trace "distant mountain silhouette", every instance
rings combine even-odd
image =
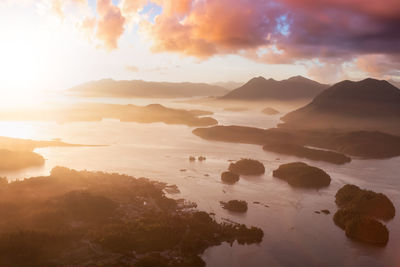
[[[118,81],[111,79],[106,79],[102,80],[88,82],[74,87],[68,90],[69,92],[83,96],[90,97],[118,97],[129,98],[133,97],[156,98],[177,98],[184,97],[207,96],[220,96],[226,94],[230,90],[219,86],[202,83],[181,83],[159,82],[151,82],[139,80],[125,81]]]
[[[212,85],[213,85],[225,88],[229,90],[237,89],[238,88],[244,84],[244,82],[239,82],[230,81],[226,82],[220,82],[212,83]]]
[[[400,90],[387,81],[368,78],[358,82],[348,81],[348,80],[337,83],[317,96],[311,103],[297,110],[287,114],[281,119],[286,123],[280,126],[302,128],[324,128],[368,130],[379,130],[397,134],[400,133]]]
[[[230,92],[221,98],[225,100],[288,100],[311,99],[328,87],[328,85],[322,84],[300,76],[296,76],[285,80],[279,81],[272,79],[266,79],[262,77],[253,78],[244,85]]]

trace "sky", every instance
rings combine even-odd
[[[400,81],[400,0],[394,0],[169,0],[0,0],[0,88],[2,92],[17,93],[65,89],[83,82],[107,78],[130,80],[213,82],[233,81],[244,82],[257,75],[280,80],[299,74],[324,83],[333,83],[345,79],[361,79],[367,77]]]

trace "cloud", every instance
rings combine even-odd
[[[142,9],[146,4],[149,1],[147,0],[122,0],[119,6],[120,9],[123,16],[126,18],[127,22],[131,22],[136,20],[138,17],[138,11]]]
[[[313,11],[321,11],[338,10],[342,11],[369,15],[373,16],[384,17],[398,17],[400,10],[400,3],[396,0],[371,0],[367,1],[363,0],[354,0],[350,1],[346,0],[321,0],[317,1],[311,0],[283,0],[281,1],[293,7],[301,9],[305,9]]]
[[[275,64],[304,64],[304,61],[313,61],[317,59],[322,63],[326,63],[325,69],[348,62],[355,62],[359,69],[371,74],[390,75],[397,75],[400,68],[398,61],[400,53],[400,0],[394,0],[264,0],[122,0],[115,6],[111,0],[97,0],[97,10],[95,14],[82,16],[78,28],[90,36],[95,37],[102,47],[111,50],[118,48],[118,42],[125,31],[132,29],[129,25],[138,24],[140,33],[146,33],[152,42],[152,50],[156,52],[170,52],[205,59],[218,55],[234,54],[243,56],[259,62]],[[88,5],[88,0],[20,0],[26,2],[33,2],[48,6],[55,15],[64,16],[69,5]],[[143,13],[152,5],[159,5],[163,13],[151,15],[151,19]],[[16,0],[4,0],[8,2],[19,2]],[[316,69],[311,69],[309,73],[314,73]]]
[[[298,55],[308,59],[314,55],[323,58],[333,58],[342,57],[347,58],[359,55],[381,53],[400,53],[400,33],[398,29],[400,26],[400,16],[394,16],[393,10],[400,14],[400,1],[385,0],[381,1],[372,0],[367,2],[358,0],[352,1],[347,1],[341,0],[337,1],[329,0],[316,1],[304,0],[299,1],[289,0],[281,0],[289,4],[288,8],[292,9],[290,16],[293,22],[292,27],[292,34],[286,38],[280,38],[280,45],[284,46],[287,50],[296,50]]]
[[[63,19],[65,18],[65,9],[70,6],[73,5],[78,5],[83,6],[87,5],[87,0],[30,0],[31,3],[35,3],[36,5],[48,10],[52,13]]]
[[[95,32],[96,28],[97,21],[95,17],[87,17],[78,23],[77,27],[84,35],[87,39],[91,41],[92,39],[93,33]]]
[[[159,1],[155,1],[162,5],[164,9],[167,16],[176,15],[182,16],[188,14],[190,11],[192,7],[192,0],[174,0],[176,1],[168,0],[163,0]]]
[[[383,54],[389,62],[393,62],[400,52],[400,0],[356,0],[352,1],[344,0],[279,0],[275,1],[257,0],[239,0],[235,1],[223,0],[186,1],[158,1],[167,10],[155,19],[155,23],[146,23],[145,28],[154,41],[153,50],[160,52],[173,52],[201,58],[205,58],[223,54],[239,54],[260,62],[275,64],[290,64],[317,59],[326,63],[325,69],[333,68],[333,65],[351,61],[370,55]],[[388,67],[398,68],[397,64],[388,63]],[[316,70],[312,68],[311,73]],[[172,3],[176,6],[171,7]]]
[[[273,19],[276,6],[270,4],[266,1],[260,0],[238,0],[234,1],[226,0],[212,1],[208,0],[202,1],[184,1],[164,1],[164,4],[168,7],[166,12],[157,17],[154,24],[149,23],[146,25],[147,29],[154,41],[154,51],[170,51],[203,58],[218,54],[234,53],[237,51],[245,49],[253,49],[269,43],[268,36],[276,30],[277,22]]]
[[[120,6],[122,11],[124,15],[131,14],[135,13],[147,3],[147,0],[122,0]]]
[[[110,50],[118,48],[118,41],[121,36],[124,32],[125,18],[122,16],[121,11],[117,6],[113,5],[112,0],[97,0],[97,11],[99,18],[97,22],[97,29],[96,36],[103,44],[105,48]]]
[[[387,52],[399,52],[400,2],[396,0],[372,0],[367,3],[363,0],[348,1],[342,0],[323,0],[319,1],[305,0],[282,0],[276,1],[254,0],[239,0],[235,1],[223,0],[211,0],[193,1],[187,0],[173,1],[159,1],[164,8],[164,13],[158,17],[155,24],[148,27],[155,41],[156,50],[163,51],[180,51],[184,54],[199,56],[238,52],[242,50],[257,49],[272,43],[285,53],[281,54],[284,62],[286,52],[294,59],[311,57],[317,53],[317,56],[328,57],[347,56],[353,52],[362,53],[376,53],[383,50]]]
[[[367,55],[359,57],[356,62],[357,67],[361,70],[365,72],[374,77],[384,77],[387,79],[391,79],[400,78],[400,55],[395,56],[390,59],[387,55],[381,54],[375,54],[373,55]]]
[[[328,84],[338,82],[336,81],[347,79],[347,74],[344,69],[344,67],[342,63],[332,62],[323,63],[319,62],[312,62],[308,67],[307,71],[307,75],[312,78],[321,82],[326,83]]]
[[[128,66],[127,66],[124,68],[128,71],[133,72],[138,72],[141,70],[137,67],[132,65]]]
[[[88,40],[92,41],[94,36],[100,43],[99,46],[109,50],[112,50],[118,48],[118,41],[124,32],[125,30],[126,19],[121,12],[121,7],[113,4],[112,0],[96,0],[96,12],[92,13],[88,0],[24,0],[24,4],[35,8],[40,14],[47,15],[54,15],[62,20],[65,24],[73,22],[77,29],[81,31]],[[7,0],[9,4],[21,4],[16,0]],[[64,20],[68,17],[70,20]]]

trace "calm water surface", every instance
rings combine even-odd
[[[355,184],[361,187],[384,193],[394,202],[396,209],[400,208],[400,158],[385,160],[354,160],[349,164],[339,166],[326,163],[310,161],[263,151],[260,146],[206,141],[194,136],[191,132],[193,128],[178,125],[125,123],[114,120],[104,120],[100,122],[62,124],[42,122],[0,122],[0,135],[45,140],[60,138],[65,142],[87,144],[101,144],[106,146],[96,147],[77,147],[45,148],[35,150],[46,158],[45,166],[13,173],[0,173],[0,176],[6,176],[11,180],[40,175],[48,175],[51,169],[58,165],[81,170],[85,169],[124,173],[137,177],[146,177],[178,185],[181,191],[175,198],[183,198],[196,202],[201,210],[215,213],[218,220],[228,219],[237,222],[261,227],[265,234],[263,241],[260,245],[244,246],[225,244],[207,249],[203,256],[208,266],[343,266],[400,266],[400,220],[399,215],[387,223],[390,233],[390,240],[386,248],[377,248],[361,244],[347,239],[343,231],[334,225],[332,217],[337,208],[334,202],[334,195],[340,187],[347,183]],[[331,184],[328,188],[317,190],[293,189],[284,182],[272,177],[272,171],[281,164],[300,160],[310,163],[327,171],[333,179]],[[237,160],[241,158],[253,158],[262,161],[266,167],[266,174],[258,177],[244,177],[234,186],[225,185],[220,182],[220,174],[228,168],[229,160]],[[255,111],[237,112],[230,112],[212,108],[215,113],[214,117],[223,125],[241,125],[267,128],[274,127],[279,121],[279,116],[267,116]],[[249,211],[244,215],[227,212],[220,207],[219,201],[226,201],[233,199],[246,200],[249,204]],[[167,101],[166,106],[197,109],[200,107]],[[205,162],[190,163],[187,158],[192,155],[208,157]],[[167,100],[142,100],[136,104],[163,103]],[[330,209],[331,215],[314,214],[315,210]],[[133,103],[132,100],[115,100],[114,103]],[[257,201],[269,206],[252,204]]]

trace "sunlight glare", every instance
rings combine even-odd
[[[16,138],[30,139],[35,137],[34,136],[35,129],[34,126],[28,122],[0,122],[0,136]]]
[[[57,52],[57,44],[61,41],[57,39],[61,34],[54,35],[55,31],[54,26],[49,26],[42,22],[40,24],[36,19],[37,15],[30,13],[24,14],[24,19],[20,20],[21,16],[14,16],[13,12],[0,12],[0,71],[1,75],[0,82],[0,92],[2,96],[0,103],[2,107],[6,106],[21,107],[34,103],[38,100],[37,94],[41,91],[51,89],[44,86],[48,80],[54,79],[56,68],[55,63],[62,64],[62,62],[55,62],[60,58],[56,56]]]

